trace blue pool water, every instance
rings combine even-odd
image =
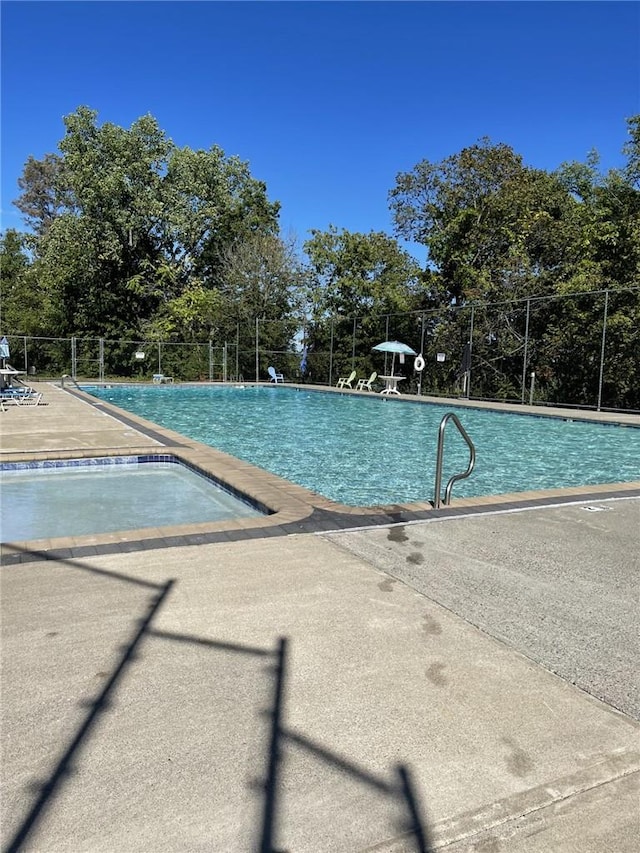
[[[287,387],[177,386],[117,386],[85,390],[126,410],[250,462],[334,500],[357,507],[432,499],[438,426],[449,407],[395,400],[302,390]],[[455,484],[454,496],[473,496],[593,484],[640,480],[640,429],[458,407],[457,414],[477,447],[477,465],[470,478]],[[452,424],[446,434],[443,487],[450,475],[466,468],[469,451]]]
[[[138,457],[111,457],[97,460],[70,460],[40,463],[5,463],[0,470],[2,501],[0,505],[0,540],[9,542],[120,531],[262,515],[258,510],[220,488],[213,482],[180,464],[164,461],[138,461]]]

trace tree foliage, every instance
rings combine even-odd
[[[405,313],[414,309],[422,286],[422,275],[416,260],[398,245],[396,240],[381,232],[356,233],[331,227],[325,232],[314,230],[304,247],[309,260],[309,285],[307,289],[306,312],[307,319],[306,342],[311,353],[328,350],[333,334],[334,346],[344,354],[337,367],[341,371],[352,365],[344,356],[352,351],[354,330],[353,318],[358,318],[355,328],[358,341],[362,341],[366,355],[359,358],[356,366],[363,372],[371,369],[371,342],[381,342],[387,330],[385,318],[392,314],[395,319],[394,333],[399,337],[408,334],[407,325],[413,321]],[[349,318],[342,322],[333,319],[342,317]]]
[[[485,139],[438,163],[423,160],[408,172],[399,174],[389,196],[397,235],[426,245],[441,317],[431,330],[442,349],[459,347],[459,313],[453,317],[449,307],[475,306],[473,340],[473,376],[483,395],[519,399],[522,393],[525,337],[533,343],[527,354],[526,372],[535,367],[546,398],[594,404],[597,394],[604,297],[577,298],[580,293],[610,289],[619,291],[640,286],[640,190],[639,186],[640,116],[628,120],[630,139],[624,148],[627,166],[601,174],[597,154],[593,151],[584,163],[566,163],[553,173],[528,167],[511,148]],[[640,390],[631,390],[638,373],[639,290],[632,290],[609,301],[607,321],[609,349],[617,355],[607,363],[617,365],[618,379],[604,375],[608,405],[640,407]],[[526,299],[548,295],[544,311],[527,312]],[[471,325],[468,313],[465,320],[470,335]]]
[[[579,254],[580,220],[578,202],[572,198],[557,176],[524,166],[521,157],[505,144],[493,145],[486,139],[439,163],[421,162],[411,172],[399,174],[390,198],[397,234],[423,244],[428,248],[430,262],[439,272],[442,303],[462,304],[473,299],[498,300],[551,291],[554,283],[573,268]]]
[[[150,324],[193,335],[199,328],[186,307],[205,309],[199,326],[215,327],[212,318],[223,302],[220,292],[225,276],[225,256],[232,244],[254,235],[277,235],[279,204],[268,201],[265,184],[252,177],[246,164],[215,146],[207,151],[176,147],[150,115],[136,120],[128,130],[109,123],[98,125],[96,112],[82,106],[64,120],[66,132],[59,145],[59,153],[46,155],[40,162],[29,158],[19,184],[22,193],[16,202],[35,234],[33,265],[35,275],[54,301],[56,335],[141,336]]]

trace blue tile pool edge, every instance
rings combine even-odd
[[[78,458],[79,459],[52,459],[29,461],[0,462],[0,471],[16,471],[72,468],[111,467],[133,468],[146,463],[167,463],[181,466],[210,482],[224,492],[266,516],[273,515],[275,511],[257,499],[252,497],[221,480],[202,468],[172,454],[157,454],[136,454]]]
[[[166,548],[235,542],[249,539],[358,530],[370,528],[395,526],[422,521],[433,521],[480,515],[509,512],[602,500],[640,498],[640,484],[629,484],[631,488],[604,488],[594,492],[534,496],[519,500],[517,495],[511,495],[506,501],[457,506],[449,506],[438,509],[418,510],[400,506],[396,508],[380,508],[374,513],[353,514],[319,508],[315,508],[309,517],[266,528],[261,527],[188,533],[173,532],[165,536],[115,542],[70,545],[54,542],[47,546],[37,543],[0,543],[0,566],[9,567],[43,561],[71,561],[99,555],[118,554]]]

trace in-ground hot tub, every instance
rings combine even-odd
[[[0,463],[0,484],[2,488],[0,507],[0,541],[11,542],[114,532],[128,530],[263,516],[269,511],[256,505],[246,496],[231,491],[170,455],[151,454],[87,459]]]

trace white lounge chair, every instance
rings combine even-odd
[[[284,377],[282,373],[278,373],[273,366],[268,366],[268,373],[270,377],[270,381],[276,383],[284,383]]]
[[[372,384],[377,377],[377,372],[373,371],[369,379],[360,379],[356,386],[356,390],[360,390],[373,391]]]
[[[41,392],[33,392],[33,393],[22,395],[17,402],[21,406],[25,406],[42,405],[42,396],[43,396]]]
[[[341,388],[347,388],[352,389],[352,384],[356,376],[356,372],[354,369],[348,377],[343,377],[339,378],[336,387]]]
[[[0,403],[5,404],[11,403],[20,406],[29,405],[39,405],[43,396],[41,392],[36,392],[32,389],[26,386],[10,386],[2,389],[0,393]]]

